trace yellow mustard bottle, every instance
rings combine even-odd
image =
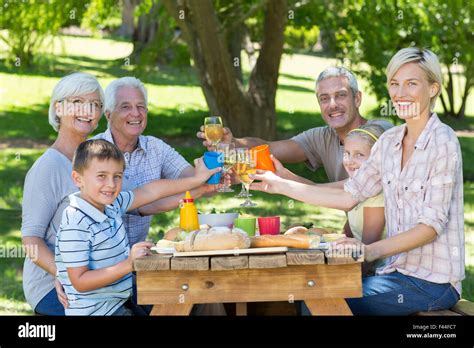
[[[194,204],[194,200],[191,196],[189,191],[186,191],[185,197],[180,203],[180,228],[188,232],[194,231],[199,229],[200,225],[199,224],[197,208]]]

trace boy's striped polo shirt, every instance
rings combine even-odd
[[[63,213],[62,220],[57,236],[55,250],[55,257],[58,273],[58,278],[63,286],[69,301],[69,306],[66,310],[66,315],[112,315],[132,294],[132,273],[128,274],[119,280],[105,287],[86,292],[79,292],[72,285],[67,273],[67,268],[86,266],[91,270],[113,266],[128,258],[130,248],[122,217],[133,202],[134,196],[132,192],[121,192],[112,205],[106,206],[104,213],[80,197],[80,192],[69,195],[70,203]]]

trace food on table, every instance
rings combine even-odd
[[[175,248],[175,246],[177,242],[175,241],[163,239],[161,239],[156,243],[156,247],[159,248]]]
[[[182,228],[178,227],[176,227],[171,229],[166,232],[163,238],[165,240],[173,241],[177,241],[178,240],[178,236],[183,232],[185,232]]]
[[[322,234],[323,241],[331,243],[330,242],[338,241],[337,240],[342,238],[346,235],[339,233],[328,233],[323,235]]]
[[[198,216],[198,220],[201,225],[206,224],[212,227],[217,226],[223,226],[232,227],[232,225],[235,219],[238,218],[239,214],[237,213],[216,213],[214,214],[199,214]]]
[[[291,235],[264,235],[251,238],[251,248],[276,247],[284,247],[306,249],[317,248],[320,243],[320,235],[293,234]]]
[[[322,236],[323,235],[327,234],[332,233],[332,232],[328,230],[323,228],[318,228],[315,227],[308,229],[308,234],[317,234]]]
[[[302,226],[296,226],[291,228],[290,228],[283,234],[285,235],[302,234],[306,234],[308,230],[306,227]]]
[[[202,229],[193,231],[186,236],[185,240],[176,244],[176,250],[180,252],[199,251],[219,250],[238,249],[245,249],[250,247],[250,239],[247,234],[243,230],[236,228],[232,229],[225,227],[214,227],[209,229]]]
[[[180,227],[184,230],[189,232],[194,230],[199,229],[199,223],[197,209],[194,204],[194,200],[191,196],[189,191],[186,191],[185,197],[180,203]]]

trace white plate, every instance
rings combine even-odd
[[[175,248],[169,247],[162,247],[158,248],[155,246],[156,247],[151,247],[150,250],[154,251],[159,254],[172,254],[176,251]]]

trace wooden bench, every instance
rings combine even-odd
[[[451,308],[447,310],[427,311],[419,312],[415,315],[422,316],[474,316],[474,303],[471,302],[465,299],[461,299],[456,305]]]

